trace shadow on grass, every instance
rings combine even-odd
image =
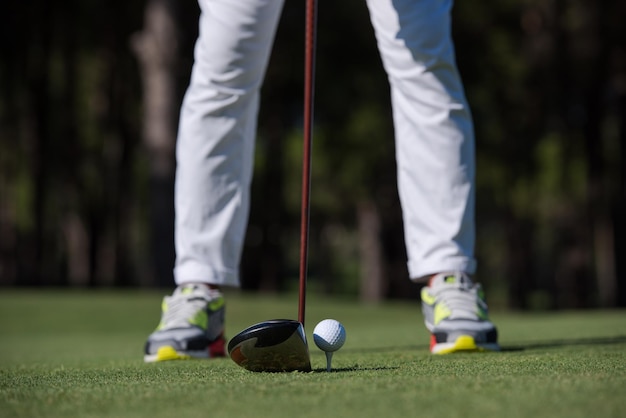
[[[317,368],[312,371],[314,373],[333,373],[350,372],[381,371],[398,369],[398,367],[378,366],[380,367],[362,367],[357,365],[357,366],[338,368],[332,368],[330,372],[327,371],[326,368]]]
[[[626,343],[626,335],[621,336],[585,338],[562,339],[556,340],[528,342],[529,343],[520,342],[518,343],[501,345],[501,352],[514,352],[538,349],[545,349],[571,346],[590,345],[606,345]],[[410,351],[427,352],[430,348],[426,345],[406,345],[404,346],[382,347],[360,348],[355,348],[343,350],[341,352],[366,353],[378,353],[401,352]]]
[[[556,348],[569,346],[586,345],[606,345],[626,343],[626,336],[616,336],[614,337],[601,337],[589,338],[567,339],[548,341],[542,341],[527,343],[522,343],[514,345],[501,346],[501,351],[506,352],[511,352],[537,349]]]
[[[404,345],[402,346],[398,345],[390,347],[380,347],[352,348],[342,349],[341,352],[364,353],[384,353],[395,352],[418,351],[429,351],[429,345]]]

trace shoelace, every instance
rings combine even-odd
[[[163,314],[163,322],[166,328],[181,327],[186,327],[190,326],[189,321],[197,312],[206,306],[207,301],[203,298],[193,294],[189,295],[182,295],[174,295],[166,298],[167,311]]]
[[[480,309],[487,309],[483,302],[477,295],[478,285],[472,286],[460,285],[448,286],[442,286],[437,290],[436,295],[437,301],[441,300],[445,301],[445,304],[451,312],[451,317],[456,318],[464,318],[475,319],[477,314],[477,304],[481,304]]]

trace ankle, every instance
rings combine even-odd
[[[427,275],[426,282],[428,287],[431,287],[433,279],[440,273],[435,273],[428,276]]]

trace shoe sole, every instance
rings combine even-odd
[[[200,359],[205,358],[203,359],[209,358],[207,351],[182,352],[176,351],[173,347],[169,346],[163,346],[158,349],[156,354],[148,354],[144,355],[144,362],[150,363],[155,362],[177,360],[187,360],[196,358]]]
[[[467,335],[461,335],[454,342],[436,343],[434,335],[431,338],[431,348],[430,350],[432,354],[437,354],[441,355],[459,352],[491,352],[500,350],[498,343],[484,343],[476,344],[474,337]]]
[[[210,344],[206,350],[188,351],[177,351],[173,346],[165,346],[159,347],[156,354],[144,354],[144,362],[148,363],[164,361],[199,359],[205,359],[221,357],[225,357],[225,338],[222,336]]]

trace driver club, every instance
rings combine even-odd
[[[247,328],[236,335],[229,341],[228,350],[231,359],[247,370],[258,372],[270,372],[311,371],[310,357],[304,329],[308,256],[309,219],[310,213],[310,181],[312,130],[315,74],[315,53],[317,0],[306,0],[305,35],[304,101],[304,133],[302,187],[300,253],[298,320],[277,319],[259,323]]]

